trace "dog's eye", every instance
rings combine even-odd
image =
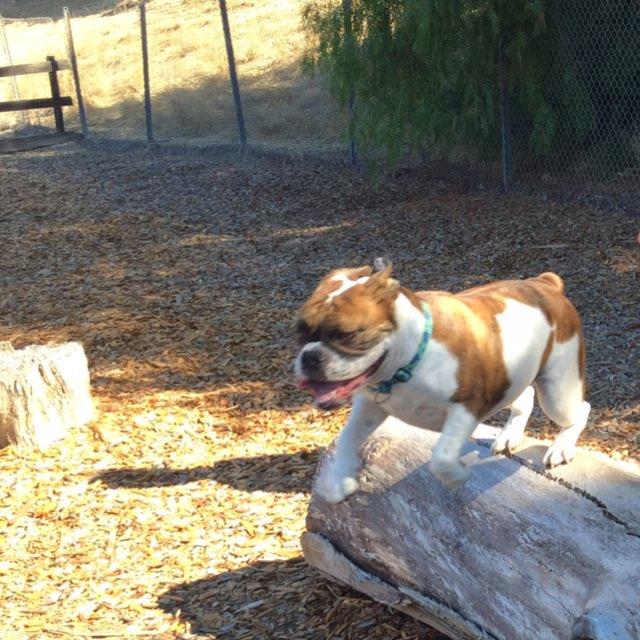
[[[366,352],[369,347],[370,346],[362,342],[362,335],[361,331],[355,330],[356,331],[344,332],[336,332],[331,335],[330,342],[335,350],[346,355],[355,356],[359,356]]]
[[[348,342],[357,335],[358,331],[351,331],[349,332],[340,332],[335,335],[334,339],[338,341],[339,342]]]

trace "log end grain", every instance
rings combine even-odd
[[[71,429],[87,424],[93,417],[93,407],[90,391],[90,379],[87,359],[82,345],[74,341],[58,345],[34,345],[16,351],[7,343],[0,344],[0,446],[14,444],[20,447],[44,449],[60,439]]]

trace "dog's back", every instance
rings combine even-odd
[[[576,309],[564,294],[564,283],[558,275],[549,272],[526,280],[501,281],[479,286],[453,294],[442,292],[419,292],[417,296],[427,302],[434,319],[434,339],[444,344],[458,360],[458,390],[453,400],[465,404],[480,420],[511,404],[529,385],[536,384],[541,404],[554,420],[562,413],[555,410],[558,400],[552,386],[561,382],[563,399],[570,395],[570,400],[561,403],[573,406],[582,402],[584,394],[585,352],[580,319]]]

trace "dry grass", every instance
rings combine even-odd
[[[344,170],[257,162],[237,165],[186,156],[162,157],[92,153],[62,147],[54,152],[6,157],[0,171],[0,328],[0,339],[22,344],[78,339],[88,352],[98,416],[90,429],[78,430],[43,454],[6,449],[0,452],[0,530],[5,550],[0,561],[0,636],[5,640],[43,640],[98,636],[119,638],[269,640],[427,640],[436,636],[418,623],[324,579],[302,562],[299,545],[312,478],[319,455],[343,423],[347,412],[317,413],[291,383],[292,321],[296,309],[324,271],[386,254],[395,260],[399,277],[407,286],[456,289],[490,279],[559,270],[584,318],[589,350],[592,416],[582,443],[624,456],[640,457],[637,311],[640,261],[635,220],[582,207],[468,191],[440,182],[426,172],[408,173],[375,186]],[[555,430],[537,414],[530,432],[544,434]]]
[[[343,129],[343,114],[330,96],[322,79],[303,76],[300,66],[305,43],[301,28],[299,0],[238,0],[229,2],[230,21],[249,137],[253,142],[298,147],[332,146],[340,142]],[[237,128],[228,78],[228,68],[217,2],[155,0],[148,4],[147,15],[155,128],[160,138],[203,137],[219,142],[237,141]],[[144,133],[143,95],[138,11],[130,10],[102,16],[94,6],[76,11],[95,13],[74,17],[73,26],[90,128],[113,137],[142,137]],[[66,58],[62,21],[9,21],[6,26],[14,63],[43,60],[46,54]],[[47,96],[49,91],[47,76],[29,76],[18,79],[23,97]],[[0,84],[0,100],[13,99],[10,81],[2,80]],[[69,73],[61,75],[67,95],[74,95]],[[16,118],[10,115],[0,118],[0,126],[15,126]],[[75,126],[75,107],[69,110],[70,122]],[[41,116],[42,124],[50,124],[47,113]]]

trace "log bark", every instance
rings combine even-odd
[[[364,444],[360,490],[340,504],[330,504],[313,494],[302,542],[306,560],[329,576],[424,621],[455,640],[640,640],[640,466],[615,462],[600,454],[580,450],[572,463],[547,472],[540,463],[547,445],[529,438],[514,457],[490,456],[489,447],[499,429],[480,427],[464,458],[473,468],[469,482],[454,492],[447,490],[425,467],[439,434],[410,427],[391,418]]]
[[[0,348],[0,447],[12,444],[22,447],[44,449],[64,436],[69,429],[86,424],[91,420],[93,412],[88,365],[84,350],[80,344],[72,342],[58,345],[29,346],[20,350],[14,350],[9,343],[1,343]]]

